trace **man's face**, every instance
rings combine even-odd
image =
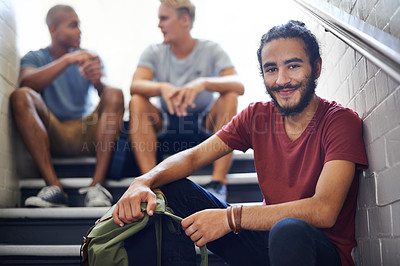
[[[181,19],[179,18],[177,13],[175,9],[165,4],[161,4],[159,10],[159,22],[158,26],[163,34],[164,36],[164,43],[169,43],[174,42],[182,31],[183,30],[182,25]]]
[[[75,12],[71,11],[63,11],[59,14],[64,17],[59,24],[55,26],[52,33],[56,41],[60,44],[68,49],[71,48],[79,48],[80,46],[81,33],[80,26],[80,22],[78,17]]]
[[[319,75],[319,66],[317,71],[314,75],[310,64],[303,40],[296,38],[281,38],[273,40],[265,45],[262,50],[261,55],[264,81],[267,91],[273,100],[275,105],[283,116],[292,116],[301,113],[308,105],[314,93],[316,85],[315,81]]]

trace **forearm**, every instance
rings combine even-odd
[[[250,230],[271,230],[272,226],[281,219],[290,217],[300,219],[318,228],[328,228],[333,226],[336,219],[336,217],[333,212],[329,209],[328,205],[314,198],[308,198],[299,200],[280,204],[263,206],[253,206],[243,207],[242,214],[242,228]]]
[[[46,88],[62,73],[63,73],[70,64],[69,60],[67,56],[63,56],[49,64],[39,68],[27,71],[21,70],[20,82],[21,86],[26,86],[31,88],[38,92],[42,91]]]
[[[155,96],[157,96],[161,95],[161,88],[163,84],[162,82],[156,82],[148,80],[136,80],[132,82],[131,89],[131,95],[136,94],[149,98]]]
[[[232,149],[228,146],[217,136],[213,135],[202,143],[194,147],[178,153],[168,158],[155,167],[146,174],[141,177],[150,188],[155,188],[188,176],[204,166],[218,159],[232,151]]]
[[[169,157],[163,161],[147,173],[139,177],[146,185],[152,189],[157,188],[161,186],[175,181],[187,177],[198,168],[192,163],[192,155],[190,149],[181,152]]]
[[[218,92],[222,94],[229,92],[235,92],[240,95],[243,95],[244,91],[244,86],[240,81],[237,75],[230,75],[226,76],[214,77],[203,78],[204,80],[206,90]]]
[[[226,154],[227,152],[220,151],[213,154],[210,148],[206,141],[199,145],[176,154],[168,158],[162,162],[154,168],[149,172],[152,182],[150,182],[151,188],[155,188],[189,176],[189,175]],[[216,137],[212,136],[209,140]]]

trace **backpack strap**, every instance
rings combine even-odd
[[[157,220],[155,224],[156,244],[157,246],[157,266],[161,266],[162,247],[162,217],[159,217],[161,218]]]
[[[208,255],[206,245],[200,247],[201,257],[201,262],[200,266],[207,266],[208,264]],[[167,207],[164,212],[163,214],[171,218],[180,225],[181,225],[181,221],[184,220],[180,217],[175,215],[169,207]]]

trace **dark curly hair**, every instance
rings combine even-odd
[[[320,52],[319,45],[315,36],[311,31],[306,28],[304,23],[300,21],[290,20],[285,24],[272,27],[267,33],[262,36],[259,47],[257,51],[257,55],[260,67],[260,72],[263,76],[263,70],[262,66],[261,53],[264,46],[269,42],[276,39],[285,38],[299,38],[303,40],[305,44],[305,48],[306,52],[309,57],[310,61],[313,71],[315,71],[315,66],[314,62],[320,57]]]

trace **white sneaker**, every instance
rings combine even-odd
[[[110,192],[99,183],[98,183],[94,186],[79,189],[79,193],[82,194],[86,194],[85,200],[84,203],[85,207],[111,207],[113,198]]]

